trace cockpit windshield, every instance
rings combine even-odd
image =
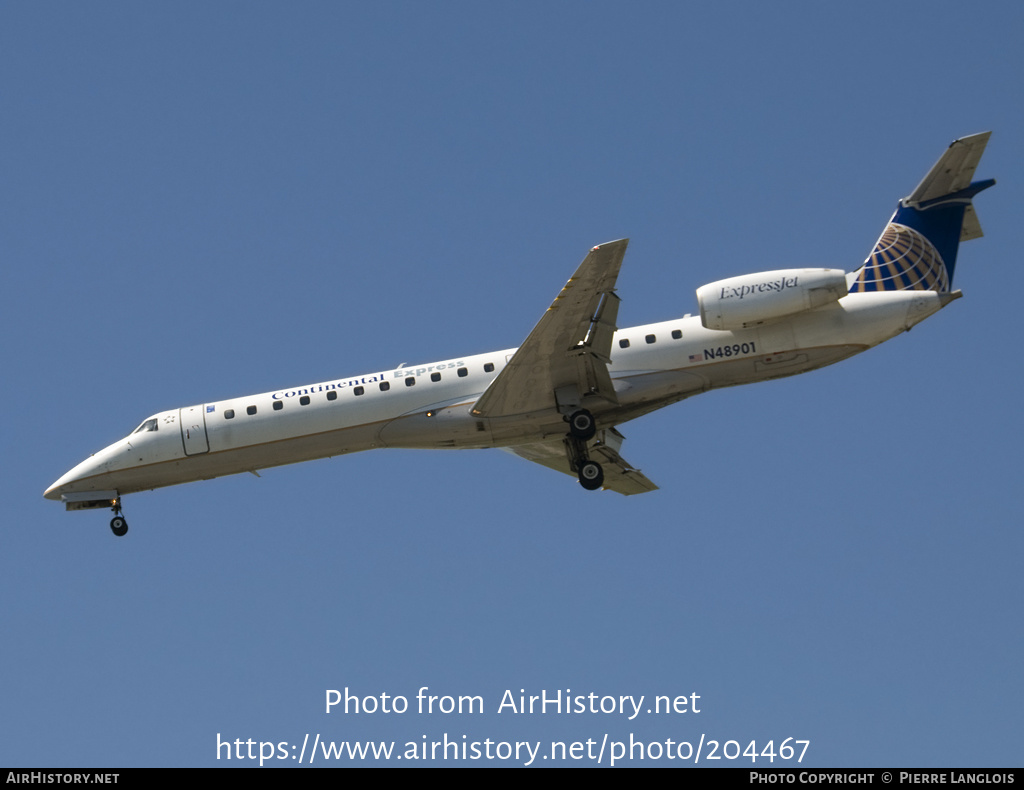
[[[143,422],[133,433],[138,433],[149,432],[158,430],[158,422],[157,418],[150,418]]]

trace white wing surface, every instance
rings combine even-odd
[[[615,331],[619,300],[613,291],[628,241],[624,239],[596,246],[589,253],[547,310],[525,341],[477,402],[472,411],[477,416],[494,418],[528,413],[598,398],[612,405],[618,403],[607,368],[610,359],[612,336]]]
[[[633,495],[657,490],[658,486],[622,458],[618,451],[624,438],[615,428],[599,431],[596,442],[591,445],[588,451],[591,458],[600,462],[604,472],[603,488],[615,491],[624,495]],[[528,460],[574,477],[576,473],[571,469],[563,439],[504,448],[510,452]]]

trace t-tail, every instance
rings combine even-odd
[[[850,292],[866,292],[888,290],[927,290],[949,293],[951,288],[959,243],[983,236],[982,230],[972,204],[974,196],[996,183],[994,179],[972,182],[973,175],[992,132],[984,132],[954,141],[913,192],[903,199],[850,287]]]

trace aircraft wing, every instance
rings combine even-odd
[[[589,450],[590,457],[602,464],[604,475],[603,488],[615,491],[624,495],[632,495],[657,490],[657,486],[638,470],[634,468],[620,456],[618,452],[624,437],[615,428],[599,431],[596,443],[592,444]],[[555,470],[575,477],[576,473],[571,469],[563,439],[503,448],[521,457]]]
[[[629,239],[623,239],[596,246],[591,250],[529,335],[471,410],[474,415],[491,418],[515,415],[556,407],[560,404],[578,404],[586,396],[596,396],[612,404],[618,403],[607,367],[610,361],[612,336],[615,331],[619,299],[613,291]]]

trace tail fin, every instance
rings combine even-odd
[[[971,180],[992,132],[984,132],[954,141],[913,192],[904,198],[850,287],[850,292],[893,290],[930,290],[947,293],[951,287],[959,243],[982,236],[982,231],[972,204],[974,195],[995,184],[995,179],[971,183]]]

